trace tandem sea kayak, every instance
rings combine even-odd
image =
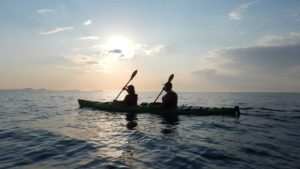
[[[149,104],[145,103],[140,104],[142,105],[128,107],[126,106],[110,102],[100,102],[85,100],[78,99],[78,102],[80,106],[80,108],[89,108],[106,111],[109,112],[116,112],[137,113],[143,113],[164,114],[185,115],[201,116],[205,116],[216,115],[226,116],[239,117],[240,115],[239,107],[237,106],[233,108],[215,108],[201,107],[185,106],[181,106],[177,108],[171,109],[167,109],[157,108],[149,106]]]

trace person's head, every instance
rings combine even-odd
[[[164,88],[163,89],[167,92],[173,91],[172,90],[172,83],[170,82],[168,82],[164,84]]]
[[[129,94],[135,94],[135,90],[133,85],[129,85],[126,90]]]

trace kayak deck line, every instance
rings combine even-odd
[[[231,116],[237,118],[241,115],[238,105],[233,108],[224,108],[226,107],[218,108],[200,107],[188,106],[184,106],[184,105],[176,108],[170,109],[166,109],[154,107],[150,107],[148,103],[142,103],[141,105],[135,106],[130,106],[130,107],[110,102],[101,102],[86,100],[78,99],[79,107],[82,108],[89,108],[106,111],[109,112],[113,112],[118,113],[116,112],[137,113],[142,113],[163,114],[185,115],[202,116],[218,115],[225,116]]]

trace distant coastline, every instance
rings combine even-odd
[[[103,90],[88,90],[90,91],[72,89],[68,90],[62,90],[64,89],[60,90],[50,89],[40,88],[36,89],[32,88],[20,88],[18,89],[0,89],[0,91],[20,91],[29,92],[33,91],[38,92],[61,92],[59,91],[64,92],[100,92]]]

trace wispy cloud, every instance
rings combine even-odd
[[[283,90],[291,88],[296,89],[300,89],[296,84],[299,86],[300,82],[300,33],[293,32],[286,36],[281,36],[269,35],[262,38],[256,45],[244,47],[228,47],[212,50],[203,58],[199,64],[200,68],[192,73],[201,79],[205,79],[216,84],[220,84],[230,86],[231,89],[235,87],[240,88],[244,87],[243,90],[250,89],[273,89]]]
[[[298,13],[296,13],[292,16],[295,18],[295,22],[300,22],[300,14]]]
[[[96,36],[85,36],[87,37],[83,37],[77,38],[80,40],[97,40],[100,38]]]
[[[122,50],[120,49],[114,49],[107,52],[112,53],[121,54],[122,52]]]
[[[57,33],[66,31],[71,30],[75,29],[73,28],[75,27],[60,27],[51,29],[48,30],[44,30],[40,31],[40,34],[43,35],[48,35]]]
[[[86,21],[82,24],[85,26],[88,26],[92,24],[92,20],[90,19]]]
[[[37,12],[39,14],[56,14],[56,11],[53,9],[38,9]]]
[[[282,46],[291,45],[300,44],[300,33],[298,32],[291,32],[289,35],[285,36],[271,35],[267,35],[262,38],[258,40],[258,45],[265,46]]]
[[[158,45],[150,47],[151,46],[145,45],[140,45],[137,49],[137,53],[139,53],[144,54],[149,56],[151,55],[155,55],[166,51],[166,46],[164,45]]]
[[[138,44],[132,44],[124,48],[120,48],[108,45],[104,43],[105,44],[100,44],[91,46],[87,48],[81,49],[76,48],[71,51],[72,54],[68,56],[63,56],[66,60],[73,64],[72,67],[81,67],[90,71],[99,71],[107,73],[111,72],[115,67],[122,63],[121,60],[129,60],[135,57],[141,58],[144,56],[154,56],[167,50],[166,49],[165,45],[159,45],[151,46],[143,44],[144,45]],[[83,53],[81,52],[88,53],[95,53],[90,55],[80,54],[73,54],[76,53]]]
[[[157,55],[166,51],[166,46],[164,45],[156,45],[152,46],[144,44],[132,44],[128,46],[125,48],[115,48],[112,46],[105,44],[101,44],[97,45],[94,45],[89,48],[98,48],[99,52],[102,56],[108,55],[116,55],[120,56],[120,59],[131,59],[135,57],[136,56],[153,56]]]
[[[73,68],[87,72],[101,72],[110,73],[111,71],[119,61],[119,56],[115,55],[92,55],[76,54],[78,55],[63,56],[63,58],[73,64],[70,66],[64,66],[69,69],[75,69]]]
[[[79,65],[86,66],[98,64],[98,62],[96,58],[94,57],[89,56],[85,55],[77,54],[79,55],[65,56],[64,57],[65,59],[71,62]]]
[[[242,19],[242,15],[249,7],[255,3],[256,3],[255,1],[253,2],[240,5],[235,9],[231,11],[228,15],[229,15],[230,20],[238,21]]]

